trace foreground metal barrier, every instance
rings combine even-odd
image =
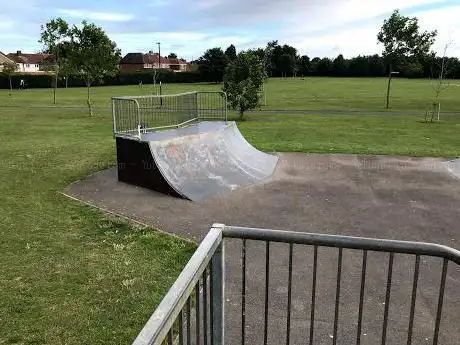
[[[443,311],[449,263],[454,262],[452,275],[460,273],[460,251],[438,244],[318,234],[236,227],[215,224],[200,245],[178,278],[135,340],[134,345],[156,344],[207,345],[268,343],[279,344],[383,344],[458,344],[460,312],[456,304],[460,298],[451,295],[447,316]],[[274,299],[282,291],[286,292],[285,313]],[[421,264],[428,266],[426,284],[421,286]],[[453,294],[460,293],[460,280],[452,277]],[[376,309],[369,310],[370,327],[364,320],[365,305]],[[446,324],[446,337],[440,342],[441,320]],[[375,252],[385,255],[374,262],[369,255]],[[319,259],[323,247],[334,252],[326,252],[324,263]],[[379,301],[378,290],[380,286],[384,289],[384,302]],[[414,325],[417,320],[421,327],[418,335],[414,337]],[[287,245],[287,260],[281,257],[282,245]],[[295,292],[301,297],[294,297],[294,276],[300,283]],[[383,321],[378,318],[379,306],[383,307]],[[329,321],[325,316],[328,307],[332,313]],[[439,266],[433,265],[428,260],[439,260]],[[393,298],[397,298],[396,306],[389,307]],[[294,261],[301,262],[300,268],[295,269]],[[320,288],[321,279],[328,281]],[[293,318],[300,309],[301,317]],[[307,248],[311,256],[303,256]],[[225,270],[233,276],[225,277]],[[232,336],[225,336],[227,329]],[[417,301],[420,293],[422,302]],[[275,306],[272,312],[270,302]],[[248,305],[253,313],[248,313]],[[329,276],[323,273],[330,270]],[[281,281],[284,287],[277,286]],[[233,299],[239,296],[238,303]],[[234,240],[241,242],[236,246]],[[355,286],[359,292],[354,294]]]

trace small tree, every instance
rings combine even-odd
[[[259,104],[260,99],[260,95],[259,91],[263,84],[266,75],[263,61],[258,56],[254,51],[247,51],[243,52],[240,52],[235,59],[227,66],[224,78],[224,82],[223,91],[226,92],[229,103],[232,108],[239,111],[240,119],[242,119],[245,111],[256,108]]]
[[[3,73],[4,73],[8,76],[9,82],[9,87],[10,91],[9,94],[11,97],[12,91],[12,75],[17,71],[18,67],[16,63],[12,62],[7,62],[3,64]]]
[[[39,42],[45,45],[45,50],[49,52],[54,54],[54,62],[50,69],[54,72],[55,76],[53,99],[53,103],[56,104],[56,92],[58,83],[60,63],[59,54],[60,56],[60,47],[62,43],[62,40],[69,37],[69,26],[67,22],[61,18],[56,18],[41,26],[41,33]]]
[[[116,46],[115,42],[112,42],[103,30],[94,24],[89,24],[83,20],[81,27],[73,26],[70,31],[71,43],[71,50],[69,56],[69,62],[73,69],[84,78],[87,88],[87,100],[89,115],[93,115],[91,96],[91,85],[102,80],[104,76],[114,75],[118,71],[118,67],[120,58],[120,51]]]
[[[440,100],[442,93],[445,89],[449,87],[449,84],[445,82],[445,77],[448,72],[447,70],[448,66],[447,50],[451,44],[451,41],[444,46],[443,55],[438,64],[439,74],[437,79],[433,86],[434,94],[431,110],[431,116],[430,120],[432,123],[436,114],[437,121],[441,120],[440,119]],[[428,109],[425,114],[425,121],[427,121],[428,113]]]

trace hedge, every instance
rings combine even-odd
[[[111,77],[106,77],[96,85],[137,85],[142,81],[143,84],[151,84],[153,81],[153,74],[149,72],[135,72],[131,73],[120,73]],[[27,88],[49,88],[54,86],[54,76],[49,74],[44,74],[36,75],[15,73],[12,77],[12,82],[13,88],[19,88],[21,78],[25,81]],[[170,83],[187,83],[206,82],[198,72],[179,72],[161,71],[157,77],[157,82]],[[72,76],[68,78],[68,87],[82,87],[86,86],[85,81],[81,78],[77,76]],[[9,89],[9,80],[7,75],[3,73],[0,73],[0,89]],[[64,76],[60,76],[58,83],[58,87],[65,87],[65,81]]]

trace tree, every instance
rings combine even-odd
[[[347,63],[342,54],[340,54],[333,60],[332,65],[332,72],[334,76],[346,76],[348,68]]]
[[[7,75],[8,75],[9,83],[9,87],[10,91],[9,94],[11,97],[12,91],[12,76],[16,71],[18,68],[17,64],[13,62],[7,62],[3,64],[3,67],[2,72]]]
[[[332,67],[332,63],[331,59],[327,58],[323,58],[318,62],[317,69],[319,75],[324,76],[329,76],[331,73]]]
[[[448,74],[449,59],[447,57],[447,51],[452,42],[448,42],[444,47],[443,55],[439,60],[438,66],[439,73],[436,82],[433,86],[434,94],[431,112],[431,122],[433,122],[434,116],[436,112],[438,122],[440,119],[440,100],[442,93],[445,89],[449,87],[449,86],[445,81],[446,74]],[[427,120],[428,112],[427,110],[425,117],[425,121]]]
[[[310,66],[310,70],[313,76],[314,75],[319,75],[318,68],[319,65],[321,61],[321,58],[317,57],[314,57],[311,61]]]
[[[89,24],[83,20],[81,27],[73,26],[70,31],[71,45],[71,49],[69,59],[70,64],[76,72],[84,78],[87,89],[87,100],[89,115],[92,116],[93,114],[90,89],[94,83],[102,81],[104,76],[114,75],[118,71],[118,67],[120,58],[120,51],[116,46],[115,42],[112,42],[103,30],[94,24]]]
[[[379,77],[384,76],[385,72],[385,67],[383,59],[379,56],[379,55],[375,54],[373,55],[368,57],[368,66],[369,74],[370,76]]]
[[[437,31],[422,31],[421,33],[417,17],[407,17],[400,14],[399,10],[394,10],[391,16],[385,20],[377,37],[378,41],[384,45],[383,56],[389,64],[395,64],[409,58],[418,60],[428,55],[437,35]]]
[[[255,52],[250,50],[250,51],[241,52],[237,55],[236,59],[229,63],[225,72],[223,90],[227,94],[227,98],[231,107],[239,111],[240,119],[242,119],[245,111],[256,108],[259,104],[260,100],[260,94],[259,92],[263,84],[266,74],[263,61],[258,56]]]
[[[202,57],[201,56],[198,63],[200,75],[201,74],[205,80],[212,81],[217,83],[222,81],[227,61],[226,55],[224,53],[221,48],[213,48],[206,51]]]
[[[301,75],[304,76],[310,73],[311,69],[311,63],[310,58],[306,55],[304,55],[300,57],[298,61],[298,67]]]
[[[61,18],[56,18],[41,26],[40,43],[44,44],[46,50],[49,52],[54,54],[54,64],[53,69],[55,76],[54,88],[53,95],[53,103],[56,104],[56,88],[57,90],[59,72],[60,62],[59,55],[60,51],[60,47],[62,44],[62,40],[69,37],[69,26],[67,22]]]
[[[225,50],[225,54],[227,58],[227,60],[228,62],[233,61],[236,57],[237,55],[235,46],[232,44]]]
[[[282,77],[286,77],[288,73],[293,73],[295,66],[296,61],[295,60],[295,56],[286,53],[282,55],[281,55],[278,60],[279,64],[279,71],[281,72],[282,76]]]
[[[168,56],[168,58],[173,59],[177,59],[177,55],[176,54],[171,52]]]
[[[277,41],[271,41],[266,47],[270,49],[271,71],[271,75],[280,76],[284,76],[288,73],[294,73],[295,65],[297,54],[297,49],[291,46],[287,45],[280,46]]]
[[[389,108],[390,87],[394,66],[401,67],[408,64],[419,63],[422,59],[430,54],[430,50],[434,42],[437,35],[437,30],[420,32],[420,28],[418,22],[418,18],[414,17],[407,17],[400,14],[399,10],[395,10],[389,18],[385,20],[377,37],[378,41],[384,45],[383,56],[387,63],[388,67],[388,76],[387,101],[386,108]]]

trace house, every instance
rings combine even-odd
[[[17,72],[24,73],[46,73],[44,70],[45,65],[49,65],[50,62],[52,62],[53,56],[52,54],[40,53],[22,53],[20,50],[15,53],[11,53],[7,55],[9,59],[17,63],[18,67]]]
[[[15,62],[6,56],[8,55],[6,55],[1,52],[0,53],[0,73],[3,69],[3,65],[7,63],[13,63]]]
[[[186,71],[188,65],[186,61],[182,59],[162,57],[160,57],[158,53],[154,53],[151,51],[148,53],[128,53],[121,59],[120,64],[120,70],[123,72],[133,72],[146,71],[160,68],[170,70],[176,72],[181,72]]]

